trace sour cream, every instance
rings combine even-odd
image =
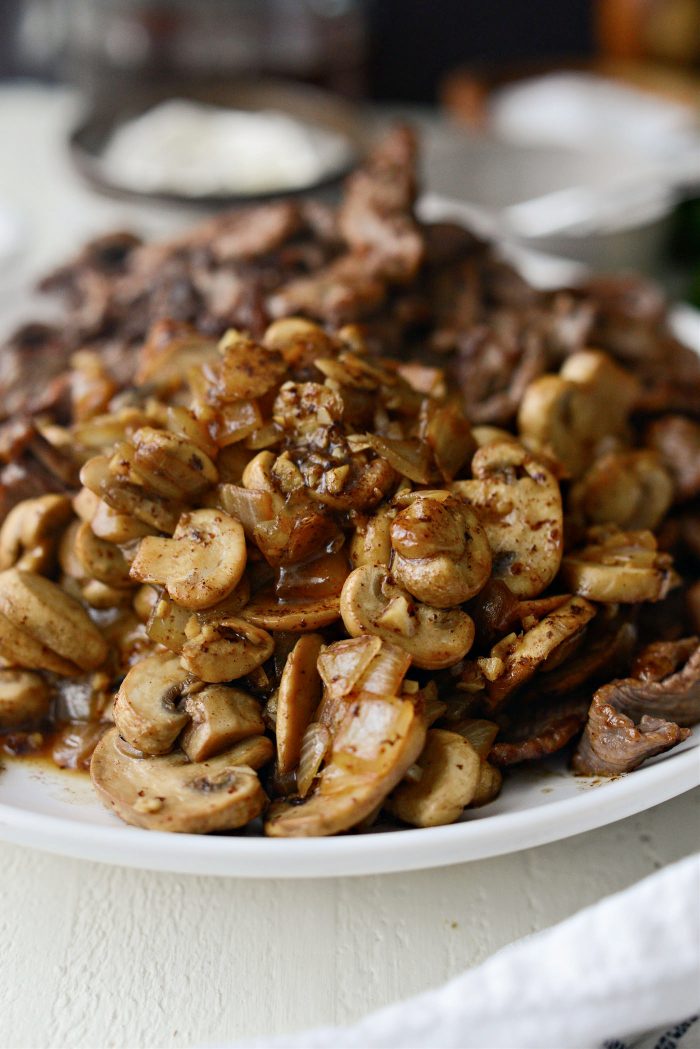
[[[251,195],[300,189],[313,185],[341,171],[352,159],[352,146],[342,135],[298,120],[278,111],[268,110],[253,112],[228,109],[175,99],[162,103],[118,127],[110,138],[101,158],[102,176],[114,185],[141,192],[160,192],[192,197],[215,195]]]

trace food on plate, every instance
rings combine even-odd
[[[496,799],[512,767],[567,751],[575,772],[601,777],[625,773],[683,741],[700,717],[699,483],[700,360],[670,337],[660,295],[640,278],[597,278],[578,288],[537,292],[466,229],[416,218],[415,139],[397,128],[349,180],[341,207],[284,201],[220,216],[165,244],[144,244],[124,232],[100,237],[42,284],[68,304],[63,326],[26,326],[3,349],[0,394],[0,743],[5,754],[48,752],[58,766],[88,768],[100,799],[128,824],[187,833],[231,832],[247,826],[273,837],[328,835],[387,824],[429,827],[453,822]]]

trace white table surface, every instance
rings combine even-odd
[[[0,843],[0,1047],[184,1046],[214,1044],[321,1024],[349,1022],[368,1011],[440,983],[518,937],[540,930],[698,848],[700,789],[597,832],[505,857],[435,871],[331,881],[251,881],[155,874],[74,861]],[[74,177],[60,147],[70,108],[63,94],[23,89],[0,89],[0,207],[9,207],[23,222],[26,240],[12,265],[0,266],[0,326],[20,314],[19,293],[30,277],[93,232],[123,223],[157,232],[174,227],[183,217],[114,203],[89,194]],[[430,187],[458,194],[457,184]],[[431,145],[433,171],[440,141]],[[452,153],[451,165],[458,170],[458,154]]]

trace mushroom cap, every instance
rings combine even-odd
[[[189,720],[188,713],[178,705],[188,674],[181,666],[178,657],[168,652],[154,654],[139,661],[129,670],[116,695],[113,710],[115,723],[122,737],[132,746],[144,754],[155,755],[165,754],[172,749],[178,736]]]
[[[205,762],[189,762],[182,752],[152,757],[135,756],[134,751],[121,740],[115,727],[104,735],[95,749],[90,766],[90,773],[93,784],[102,801],[127,823],[148,829],[184,833],[203,833],[236,829],[260,815],[266,803],[266,797],[255,771],[240,760],[246,753],[244,744]]]
[[[373,634],[402,648],[410,654],[414,665],[427,669],[440,669],[454,665],[470,650],[474,637],[474,624],[470,617],[459,608],[441,609],[422,604],[415,604],[405,592],[395,584],[385,568],[377,565],[363,565],[351,572],[344,585],[340,601],[341,616],[348,633],[355,637],[365,634]]]
[[[438,608],[449,608],[467,601],[483,588],[491,574],[492,556],[488,540],[477,516],[468,506],[456,498],[437,499],[419,494],[391,523],[391,541],[395,552],[392,564],[392,573],[397,582],[420,601]]]
[[[163,585],[174,602],[192,610],[204,609],[220,602],[232,592],[240,581],[245,569],[247,556],[244,532],[241,523],[220,510],[202,509],[183,514],[171,538],[147,536],[143,539],[131,567],[131,578],[138,581]]]
[[[416,763],[423,773],[418,779],[401,783],[387,800],[386,807],[389,812],[403,821],[417,827],[439,826],[455,822],[475,796],[480,778],[481,759],[469,741],[458,733],[433,728],[428,730],[425,746]]]
[[[552,582],[559,569],[563,550],[563,510],[559,484],[550,471],[520,445],[512,441],[499,441],[484,446],[477,451],[472,462],[473,479],[454,483],[451,489],[474,508],[485,532],[493,555],[493,576],[506,582],[511,592],[522,598],[535,597]]]

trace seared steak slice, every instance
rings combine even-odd
[[[668,415],[654,421],[649,427],[646,434],[646,440],[650,447],[658,451],[674,480],[677,501],[685,501],[700,495],[700,424],[680,415]]]
[[[576,772],[593,775],[611,775],[632,770],[648,758],[680,743],[691,733],[687,726],[700,720],[700,644],[697,637],[675,642],[659,642],[651,644],[640,653],[633,668],[634,677],[614,681],[598,690],[593,698],[585,730],[573,759],[573,767]]]

